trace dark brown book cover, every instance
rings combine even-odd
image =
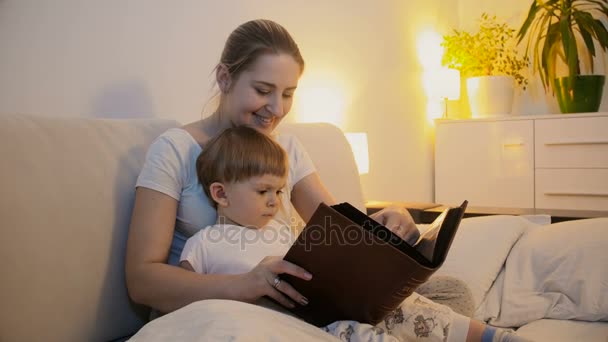
[[[424,282],[443,264],[467,205],[467,200],[459,207],[446,209],[430,226],[413,245],[408,244],[392,232],[349,204],[343,203],[331,207],[321,203],[286,255],[284,259],[302,267],[314,275],[311,281],[307,281],[285,274],[280,276],[309,300],[306,306],[296,305],[292,312],[306,321],[317,326],[324,326],[338,320],[352,320],[375,325],[396,308],[420,285]]]

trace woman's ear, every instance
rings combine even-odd
[[[227,207],[229,204],[228,198],[227,198],[224,184],[223,184],[219,182],[215,182],[210,185],[210,194],[212,198],[213,201],[219,206],[223,207]]]
[[[216,71],[216,81],[220,90],[222,93],[226,93],[230,90],[231,82],[231,76],[229,72],[228,67],[224,64],[221,63],[217,66]]]

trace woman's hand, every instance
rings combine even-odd
[[[408,211],[401,207],[397,206],[389,206],[369,216],[370,217],[391,230],[394,233],[410,244],[415,243],[420,235],[420,233],[411,216]]]
[[[244,275],[246,280],[242,283],[246,286],[245,290],[245,301],[252,302],[263,296],[268,296],[287,308],[295,308],[294,301],[302,305],[306,305],[308,301],[305,297],[298,292],[288,283],[280,279],[280,274],[289,274],[305,280],[310,280],[313,276],[302,268],[296,265],[284,260],[280,257],[274,256],[268,256],[263,259],[254,269]]]

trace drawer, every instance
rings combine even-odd
[[[437,125],[435,152],[435,202],[440,203],[457,205],[464,199],[468,199],[471,206],[484,206],[530,208],[534,206],[533,122],[528,120],[518,120],[516,121],[451,123]]]
[[[580,118],[570,118],[535,120],[535,168],[608,168],[608,117],[582,117]]]
[[[535,173],[535,194],[536,208],[549,209],[595,210],[608,210],[608,169],[537,169]]]

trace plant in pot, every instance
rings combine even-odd
[[[452,33],[444,36],[441,44],[444,49],[442,60],[443,65],[460,71],[462,77],[466,79],[468,101],[473,117],[478,117],[500,115],[507,115],[511,113],[515,84],[525,89],[528,80],[524,73],[529,65],[528,58],[519,54],[516,48],[516,30],[494,16],[483,13],[480,18],[478,31],[474,33],[454,29]]]
[[[604,0],[533,0],[526,18],[517,35],[519,44],[527,36],[526,54],[532,55],[534,71],[540,74],[545,91],[556,95],[561,113],[587,112],[597,112],[601,103],[605,79],[605,75],[593,75],[595,58],[603,61],[606,66],[606,53],[608,49],[608,31],[602,21],[608,22],[608,3]],[[564,77],[556,77],[557,61],[563,62],[568,75]]]

